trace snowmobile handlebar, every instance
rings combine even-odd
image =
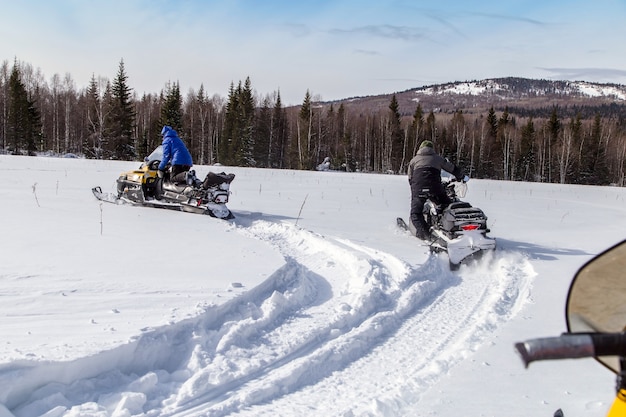
[[[444,181],[442,178],[442,182],[447,183],[445,184],[451,185],[455,183],[465,183],[469,182],[470,178],[469,176],[465,175],[465,176],[461,178],[457,178],[457,177],[453,175],[449,177]]]
[[[533,339],[515,344],[516,349],[520,355],[526,367],[532,362],[540,360],[569,359],[602,356],[626,356],[626,333],[622,332],[620,333],[565,333],[558,337],[554,337]]]

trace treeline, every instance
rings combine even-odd
[[[40,71],[25,63],[5,61],[0,68],[0,144],[5,153],[32,154],[47,152],[55,154],[75,153],[92,159],[140,160],[161,142],[160,131],[164,123],[174,127],[189,147],[196,164],[209,164],[313,170],[326,156],[331,158],[333,168],[339,170],[403,174],[422,140],[431,140],[442,154],[464,167],[469,175],[478,178],[623,186],[626,167],[626,131],[623,121],[611,106],[591,112],[588,107],[574,108],[551,107],[549,117],[525,109],[491,108],[483,114],[459,111],[444,113],[422,108],[418,102],[412,114],[401,114],[395,95],[391,96],[388,107],[381,110],[365,110],[348,103],[327,103],[317,100],[307,91],[300,106],[283,107],[279,91],[262,96],[255,94],[249,78],[230,85],[228,97],[210,96],[201,85],[197,91],[191,88],[183,98],[178,82],[168,84],[158,93],[139,96],[131,89],[122,59],[114,80],[93,76],[87,87],[78,90],[69,74],[62,77],[55,74],[48,83]]]

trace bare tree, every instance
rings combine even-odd
[[[72,102],[76,97],[74,82],[71,77],[70,73],[66,73],[63,82],[64,110],[64,145],[63,152],[67,152],[71,150],[70,125],[70,118],[72,110]]]
[[[463,115],[462,111],[457,111],[453,117],[451,122],[452,124],[452,133],[456,148],[456,160],[455,162],[457,165],[461,163],[462,150],[465,144],[467,132],[467,129],[464,115]]]

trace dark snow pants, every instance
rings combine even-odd
[[[437,183],[439,184],[426,186],[420,185],[411,185],[411,203],[410,220],[415,230],[415,236],[423,240],[427,240],[430,236],[430,226],[426,223],[423,212],[426,200],[429,199],[438,205],[449,205],[451,201],[441,183]]]
[[[170,182],[177,184],[184,183],[186,182],[186,173],[190,170],[191,166],[187,165],[172,165],[171,169],[171,173]]]

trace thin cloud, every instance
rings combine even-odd
[[[374,37],[389,39],[398,39],[408,41],[423,40],[425,37],[423,29],[413,27],[384,24],[382,25],[369,25],[357,27],[349,29],[331,29],[329,32],[333,34],[342,35],[355,35],[359,36],[364,35]]]
[[[381,54],[377,51],[360,49],[356,49],[354,52],[357,54],[369,55],[372,56],[379,55]]]
[[[427,10],[420,10],[427,17],[437,22],[463,38],[468,38],[462,31],[458,29],[456,25],[452,24],[448,18],[441,16],[441,13],[439,13]]]
[[[536,26],[544,26],[548,25],[548,23],[533,19],[520,16],[505,15],[499,14],[479,13],[471,12],[467,13],[472,15],[484,17],[492,19],[510,21],[514,21],[523,23],[527,23]]]
[[[617,77],[626,77],[626,70],[622,70],[609,68],[548,68],[544,67],[539,69],[552,73],[554,78],[570,80],[599,79],[609,79]]]
[[[521,16],[490,13],[484,13],[472,11],[443,11],[439,9],[433,9],[417,8],[406,5],[410,8],[422,15],[440,24],[463,38],[469,37],[452,21],[463,21],[470,17],[488,18],[494,20],[509,21],[525,23],[537,26],[543,26],[547,23],[537,20]]]

